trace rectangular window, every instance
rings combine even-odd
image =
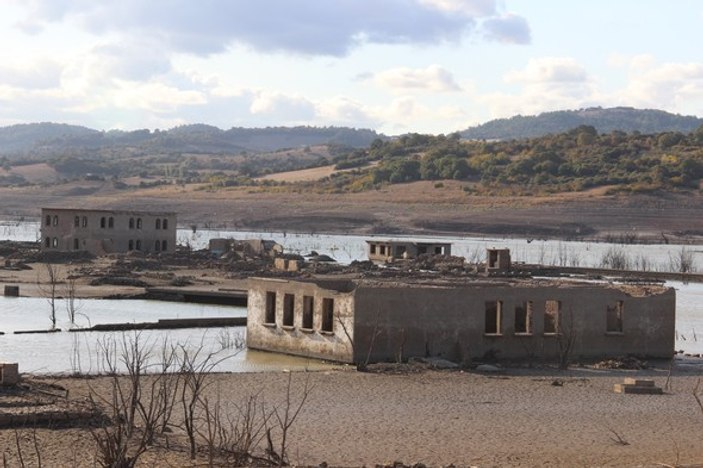
[[[294,315],[295,295],[291,294],[284,294],[283,311],[283,325],[291,327],[294,326]]]
[[[484,333],[487,334],[497,335],[501,334],[501,323],[502,305],[502,301],[485,301],[485,326]]]
[[[322,331],[331,332],[333,331],[334,309],[334,300],[330,298],[324,298],[322,302],[322,324],[321,329]]]
[[[276,324],[276,292],[266,292],[266,308],[265,323],[270,324]]]
[[[380,255],[385,255],[385,254],[386,249],[384,245],[380,245],[382,246],[379,246],[379,251]]]
[[[374,244],[370,244],[370,254],[376,254],[376,245]]]
[[[561,312],[561,302],[554,300],[548,300],[545,302],[544,325],[544,334],[554,334],[558,333],[559,329],[559,324]]]
[[[302,328],[307,329],[313,329],[314,302],[314,296],[303,296],[303,307]]]
[[[518,334],[532,334],[532,328],[531,324],[532,318],[532,301],[524,301],[515,305],[515,313],[514,332]]]
[[[606,331],[610,333],[623,333],[623,319],[624,305],[623,301],[617,301],[613,304],[607,306],[606,317],[607,324],[606,325]]]

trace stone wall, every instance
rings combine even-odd
[[[41,249],[51,251],[87,251],[96,255],[134,251],[151,252],[175,252],[176,240],[176,213],[124,211],[53,209],[42,209],[41,226]]]

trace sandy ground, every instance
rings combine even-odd
[[[492,375],[453,371],[430,371],[399,375],[358,373],[350,370],[292,374],[292,399],[295,404],[302,395],[306,379],[310,389],[309,397],[290,432],[289,454],[293,464],[316,465],[324,461],[333,466],[370,466],[401,461],[407,464],[474,466],[633,466],[690,465],[703,462],[703,412],[698,408],[692,393],[700,374],[699,368],[692,372],[675,371],[671,381],[673,390],[661,396],[614,394],[611,388],[626,376],[636,375],[654,379],[660,387],[666,380],[666,371],[607,371],[577,369],[566,372],[525,370]],[[211,375],[209,398],[220,397],[230,411],[248,396],[255,394],[270,407],[283,405],[289,374],[285,373]],[[36,436],[46,466],[93,466],[95,450],[89,431],[85,429],[37,429]],[[170,451],[165,452],[162,441],[145,455],[143,466],[192,466],[185,455],[180,430],[176,429],[169,437]],[[68,388],[73,398],[78,398],[89,389],[107,393],[109,379],[65,379],[58,382]],[[0,430],[0,443],[11,461],[16,456],[15,431]],[[32,432],[24,430],[20,434],[27,459],[34,453]],[[551,385],[556,380],[563,382],[561,386]],[[202,457],[195,464],[205,466]]]

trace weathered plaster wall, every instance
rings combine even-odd
[[[595,357],[633,354],[669,358],[674,350],[675,293],[671,289],[659,295],[644,297],[632,297],[619,290],[605,286],[577,286],[565,284],[547,286],[539,285],[436,287],[418,285],[361,287],[355,292],[355,312],[356,360],[362,359],[371,348],[372,360],[384,360],[417,356],[439,356],[461,361],[491,355],[500,358],[556,358],[559,353],[559,340],[564,340],[573,331],[573,357]],[[561,335],[543,334],[545,304],[547,300],[562,301]],[[502,301],[501,331],[499,335],[485,335],[485,301]],[[533,309],[530,334],[515,335],[515,305],[524,301],[532,301]],[[623,334],[606,333],[606,308],[619,300],[624,304]]]
[[[163,241],[166,241],[166,252],[175,252],[176,240],[176,215],[171,213],[133,212],[128,211],[49,209],[43,209],[41,221],[42,250],[72,251],[83,250],[99,255],[107,253],[124,253],[129,251],[129,241],[133,240],[133,250],[136,250],[136,241],[140,240],[142,252],[156,252],[155,243],[158,239],[160,245],[158,251],[162,251]],[[167,229],[156,229],[156,222],[158,218],[162,224],[167,219]],[[129,223],[130,218],[134,220],[134,227],[130,230]],[[75,216],[79,216],[79,227],[75,226]],[[109,228],[108,220],[113,217],[113,227]],[[105,218],[106,226],[101,228],[101,218]],[[75,249],[74,239],[79,240],[79,248]],[[141,219],[141,228],[137,228],[137,219]],[[50,238],[50,247],[46,246],[46,237]],[[45,222],[48,215],[51,220],[50,226]],[[58,241],[58,245],[54,248],[53,243],[55,237]],[[58,223],[54,225],[53,217],[58,217]],[[83,217],[87,218],[87,224],[84,228]]]
[[[247,346],[252,349],[257,349],[344,362],[352,362],[352,346],[354,330],[353,307],[353,297],[348,282],[331,283],[326,287],[320,287],[312,283],[272,279],[250,279],[249,284],[247,330]],[[322,303],[324,298],[330,298],[334,300],[332,332],[322,331]],[[293,326],[283,326],[284,294],[291,294],[295,295],[294,306]],[[303,328],[303,296],[312,296],[314,301],[313,314],[313,324],[311,329]],[[266,324],[266,292],[276,292],[275,324]]]

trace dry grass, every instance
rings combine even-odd
[[[19,166],[13,166],[9,172],[1,168],[0,169],[0,176],[5,176],[14,174],[24,177],[28,182],[33,183],[53,182],[59,180],[60,176],[52,167],[45,163],[37,163],[39,164],[34,164]]]

